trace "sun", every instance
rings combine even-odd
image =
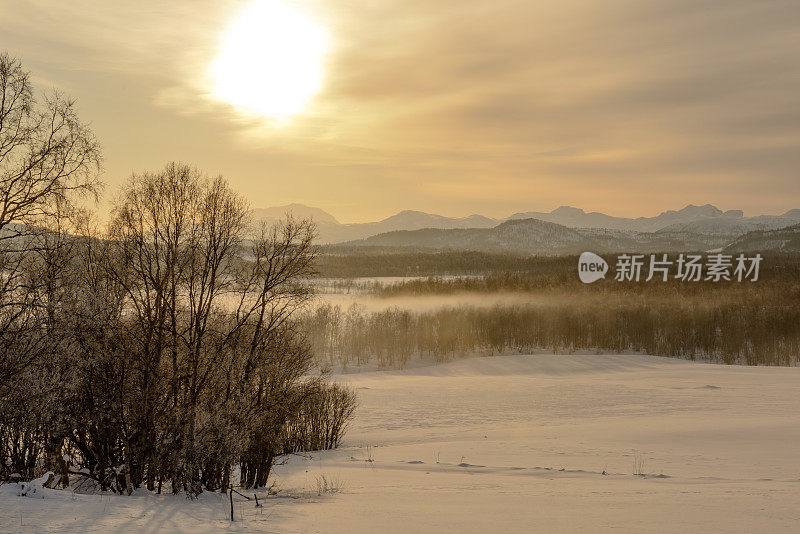
[[[256,0],[249,5],[227,29],[218,54],[210,69],[214,86],[213,97],[228,103],[246,115],[285,120],[299,113],[320,89],[324,70],[323,60],[327,50],[327,36],[324,30],[313,21],[285,4],[275,0]]]

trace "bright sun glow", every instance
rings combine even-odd
[[[325,32],[316,24],[296,11],[276,0],[255,0],[232,24],[225,35],[221,50],[212,67],[212,74],[215,84],[214,97],[227,102],[243,112],[279,119],[286,119],[298,113],[317,92],[321,85],[323,70],[323,61],[327,45]]]

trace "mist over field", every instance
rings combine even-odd
[[[0,533],[501,534],[614,532],[800,533],[800,217],[800,4],[796,1],[387,0],[364,2],[338,0],[0,0]]]
[[[510,292],[504,292],[490,293],[478,295],[465,292],[446,295],[388,296],[383,296],[351,294],[327,294],[319,296],[319,304],[329,304],[346,310],[354,305],[359,309],[369,312],[378,312],[396,308],[416,312],[433,311],[444,308],[456,308],[462,306],[479,307],[512,306],[516,304],[541,304],[554,303],[563,299],[556,297],[537,296]]]

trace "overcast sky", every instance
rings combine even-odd
[[[502,217],[518,211],[549,210],[564,204],[625,216],[653,215],[691,203],[713,203],[723,209],[744,209],[746,214],[777,213],[800,207],[800,3],[796,0],[650,0],[346,0],[284,2],[323,28],[330,37],[320,90],[301,113],[282,123],[244,116],[231,106],[210,98],[208,72],[229,28],[250,1],[180,1],[0,0],[0,48],[22,59],[40,88],[57,87],[72,96],[104,145],[107,198],[131,172],[159,168],[172,159],[189,162],[213,174],[223,173],[257,208],[297,202],[323,208],[344,222],[374,220],[408,208],[457,217],[474,213]]]

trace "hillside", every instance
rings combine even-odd
[[[756,231],[750,232],[740,237],[724,249],[729,252],[763,252],[768,251],[791,252],[796,252],[800,251],[800,224],[789,227],[775,230]]]
[[[586,239],[577,232],[563,226],[534,219],[504,222],[492,228],[452,229],[424,229],[413,231],[399,231],[384,233],[359,241],[348,243],[353,246],[386,246],[400,248],[408,247],[426,249],[447,249],[493,252],[544,253],[573,253],[590,245],[591,241]]]
[[[352,247],[387,247],[412,249],[457,250],[502,253],[555,255],[580,253],[585,250],[601,252],[639,252],[705,250],[721,247],[727,242],[718,236],[706,236],[677,232],[649,233],[587,228],[569,228],[565,226],[535,219],[509,220],[492,228],[470,229],[428,229],[390,232],[343,244]]]

